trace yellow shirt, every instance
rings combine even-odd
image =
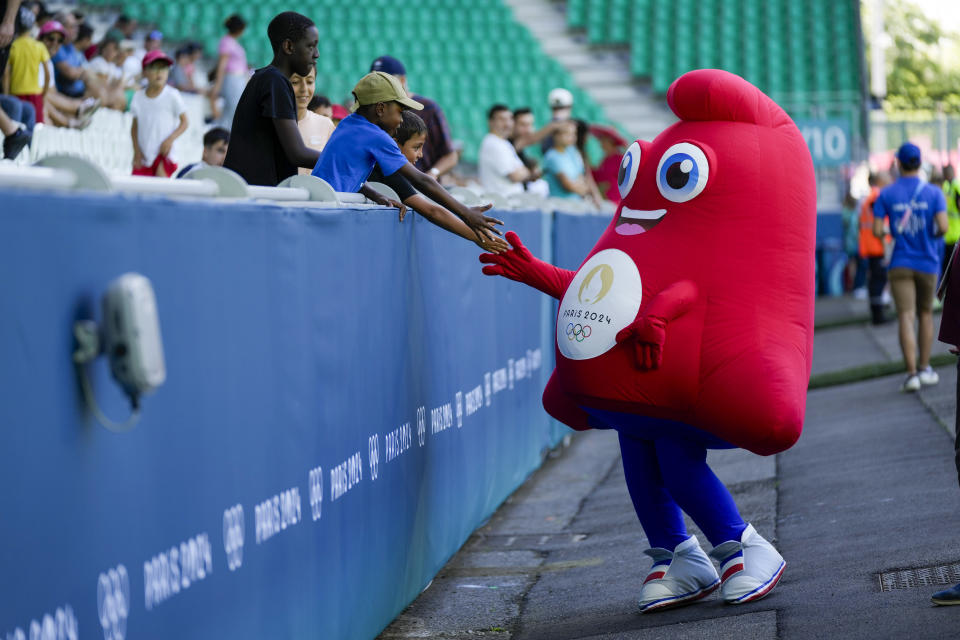
[[[15,39],[11,45],[9,55],[10,93],[14,95],[36,95],[43,93],[43,88],[40,84],[40,66],[50,60],[49,52],[43,44],[26,33]]]

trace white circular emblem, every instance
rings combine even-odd
[[[635,261],[619,249],[606,249],[592,256],[578,271],[561,301],[557,324],[557,344],[562,354],[568,358],[578,360],[590,359],[606,352],[614,346],[616,334],[634,321],[641,304],[642,292],[641,279]]]

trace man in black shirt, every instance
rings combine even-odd
[[[313,169],[320,153],[305,146],[298,128],[295,96],[289,78],[293,72],[306,77],[319,55],[317,48],[319,37],[317,28],[309,18],[294,12],[281,12],[268,25],[268,34],[274,53],[271,64],[255,72],[243,92],[235,112],[231,133],[231,139],[224,166],[240,174],[249,184],[272,186],[297,173],[297,167]]]

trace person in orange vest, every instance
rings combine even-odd
[[[859,246],[860,256],[866,259],[868,264],[868,287],[872,324],[881,324],[887,321],[884,312],[885,305],[883,295],[887,282],[887,271],[885,255],[885,249],[892,242],[889,233],[882,239],[875,236],[873,232],[874,217],[873,206],[882,188],[891,182],[889,175],[885,172],[870,173],[869,179],[870,192],[863,200],[860,207]]]

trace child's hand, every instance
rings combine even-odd
[[[503,234],[494,226],[505,224],[500,220],[483,215],[492,207],[491,203],[486,205],[470,207],[467,208],[469,215],[463,217],[463,221],[470,227],[480,241],[490,240]]]
[[[473,241],[482,249],[491,253],[500,254],[510,249],[510,245],[503,239],[498,237],[484,241],[478,240]]]
[[[171,151],[173,142],[167,138],[161,145],[159,150],[159,154],[165,157],[168,157]]]

